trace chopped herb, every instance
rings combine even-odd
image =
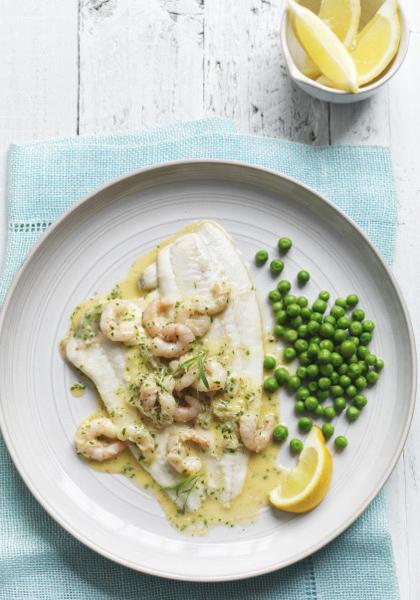
[[[175,484],[171,486],[166,486],[161,489],[168,491],[175,491],[177,498],[184,497],[184,502],[182,507],[180,510],[181,514],[185,513],[188,498],[191,492],[195,487],[200,479],[200,475],[199,474],[195,475],[191,475],[181,480]]]

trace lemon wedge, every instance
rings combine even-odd
[[[298,513],[306,512],[316,507],[324,498],[328,490],[332,473],[332,457],[325,443],[325,439],[319,427],[314,426],[308,436],[296,467],[291,470],[283,470],[282,483],[269,494],[270,502],[277,508],[287,512]]]
[[[346,47],[350,46],[358,30],[361,12],[361,7],[360,0],[322,0],[318,15],[337,36],[343,43]]]
[[[319,17],[306,8],[298,4],[293,0],[289,0],[288,5],[292,18],[293,29],[298,40],[309,56],[326,77],[342,88],[354,92],[358,92],[358,79],[355,64],[343,44],[338,38]]]
[[[386,0],[371,21],[364,27],[356,37],[351,51],[351,55],[357,69],[359,85],[363,85],[368,83],[380,75],[390,63],[395,56],[398,50],[401,36],[401,25],[396,0]],[[324,72],[327,77],[332,78]]]

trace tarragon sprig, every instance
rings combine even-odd
[[[184,514],[186,509],[187,502],[190,494],[197,484],[201,475],[197,474],[195,475],[191,475],[181,480],[175,484],[171,486],[166,486],[161,489],[168,491],[175,491],[177,498],[184,496],[184,501],[183,505],[181,509],[181,513]]]
[[[196,355],[180,363],[175,375],[184,370],[188,370],[191,366],[196,365],[198,370],[198,376],[208,390],[210,388],[208,380],[205,371],[205,362],[207,358],[208,351],[202,351]]]

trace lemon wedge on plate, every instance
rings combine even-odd
[[[343,43],[346,47],[350,46],[358,30],[361,12],[361,7],[360,0],[322,0],[318,15],[337,36]]]
[[[281,483],[270,493],[269,500],[277,508],[287,512],[298,513],[306,512],[316,507],[324,498],[328,490],[332,473],[332,457],[325,443],[325,439],[319,427],[314,426],[308,436],[296,467],[291,470],[284,470]]]
[[[380,75],[390,63],[395,56],[398,50],[401,36],[401,25],[396,0],[385,0],[384,4],[381,6],[373,18],[360,32],[356,37],[352,46],[351,56],[356,66],[358,74],[358,82],[360,86],[368,83]]]
[[[293,29],[298,40],[304,49],[323,74],[329,79],[344,89],[354,92],[358,92],[358,79],[355,64],[343,44],[339,39],[320,18],[308,9],[298,4],[293,0],[289,0],[288,4],[292,19]]]

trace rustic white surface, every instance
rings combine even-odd
[[[391,144],[399,198],[398,242],[394,269],[409,304],[416,332],[420,326],[420,280],[419,276],[420,236],[416,230],[420,220],[420,172],[418,164],[420,135],[418,66],[420,62],[420,5],[412,0],[404,0],[412,32],[409,54],[401,71],[386,89],[370,101],[354,106],[332,106],[315,101],[292,87],[287,77],[280,49],[279,28],[282,0],[62,0],[22,1],[0,0],[0,192],[3,198],[0,225],[4,225],[6,154],[10,142],[72,134],[147,127],[172,121],[216,115],[231,117],[242,131],[285,138],[313,144]],[[420,596],[420,489],[420,414],[418,410],[404,455],[386,487],[393,541],[402,599],[417,600]]]

